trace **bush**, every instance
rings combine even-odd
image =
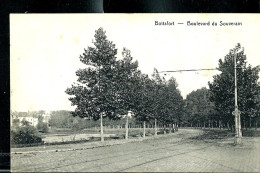
[[[25,144],[40,143],[42,142],[42,138],[38,135],[37,130],[35,127],[31,126],[27,126],[23,127],[19,127],[15,130],[12,130],[11,133],[11,144]]]
[[[45,133],[49,132],[48,131],[48,127],[47,123],[41,122],[39,122],[37,126],[38,131]]]

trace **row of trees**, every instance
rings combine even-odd
[[[169,125],[173,127],[180,123],[187,126],[214,127],[218,126],[220,127],[225,126],[231,129],[234,124],[234,117],[231,115],[234,110],[234,54],[231,52],[225,56],[224,60],[220,59],[218,70],[222,72],[217,75],[213,76],[213,82],[208,83],[210,89],[202,88],[190,93],[184,101],[181,95],[176,81],[173,77],[167,80],[159,75],[158,71],[155,68],[152,77],[142,73],[138,68],[138,62],[133,60],[130,50],[124,48],[122,52],[122,59],[117,58],[117,50],[112,42],[108,41],[104,30],[100,27],[95,33],[94,47],[88,47],[80,57],[80,61],[86,65],[85,69],[80,69],[75,73],[78,77],[77,83],[75,83],[64,92],[72,96],[69,99],[74,107],[76,106],[73,116],[95,120],[100,119],[101,135],[101,140],[103,140],[103,118],[108,118],[114,120],[119,120],[131,110],[136,120],[143,123],[143,128],[147,122],[154,122],[155,132],[155,136],[158,121],[165,127]],[[259,67],[253,67],[247,64],[243,50],[237,56],[236,60],[237,65],[238,97],[238,106],[241,113],[242,120],[250,122],[254,119],[255,123],[259,117],[260,89],[258,81],[259,77]]]
[[[101,139],[103,142],[103,118],[107,118],[115,120],[120,119],[130,111],[137,121],[143,122],[143,126],[145,130],[145,123],[151,120],[155,120],[155,128],[158,121],[165,126],[171,124],[178,123],[182,112],[184,103],[177,84],[176,80],[173,78],[167,81],[159,75],[158,71],[155,69],[151,79],[148,75],[142,74],[138,67],[138,62],[133,60],[130,50],[124,48],[122,54],[122,59],[116,58],[117,50],[112,42],[107,40],[105,32],[101,27],[95,33],[94,47],[88,47],[80,57],[80,61],[86,65],[85,69],[80,69],[75,73],[78,77],[77,83],[75,83],[64,92],[72,96],[69,99],[73,105],[77,106],[73,115],[83,118],[87,117],[87,118],[96,120],[100,119],[101,135]]]

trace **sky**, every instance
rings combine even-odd
[[[159,71],[192,69],[215,68],[218,66],[218,60],[223,59],[230,49],[234,48],[237,43],[241,43],[244,48],[248,63],[254,66],[260,65],[260,14],[10,14],[10,59],[11,107],[11,111],[64,110],[74,110],[69,100],[69,96],[65,92],[66,88],[71,86],[77,79],[75,73],[77,69],[86,67],[79,61],[79,57],[88,46],[93,46],[92,42],[96,30],[101,27],[106,31],[107,38],[115,44],[118,51],[117,57],[120,58],[124,46],[130,50],[133,58],[139,62],[139,68],[143,73],[151,75],[155,67]],[[204,87],[208,87],[208,81],[212,82],[214,75],[219,74],[219,71],[201,71],[199,72],[187,72],[169,73],[164,77],[168,78],[172,77],[176,78],[181,93],[184,98],[192,91]],[[219,26],[220,21],[227,22],[241,22],[243,26]],[[210,22],[210,26],[188,26],[187,21],[194,22]],[[155,21],[174,22],[174,25],[169,26],[155,25]],[[212,22],[218,23],[218,26],[211,26]]]

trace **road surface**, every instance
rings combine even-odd
[[[141,141],[134,142],[95,148],[71,151],[55,152],[42,152],[34,153],[12,154],[11,159],[11,167],[12,172],[68,172],[118,172],[165,172],[163,171],[172,172],[260,172],[260,162],[259,155],[260,137],[248,138],[243,138],[243,145],[237,146],[232,146],[233,139],[229,139],[214,141],[194,140],[189,137],[200,135],[203,131],[196,129],[180,129],[178,133],[167,135],[161,135],[156,138],[151,138]]]

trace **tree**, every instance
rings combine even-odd
[[[152,117],[155,121],[155,135],[157,135],[157,119],[164,127],[164,133],[166,133],[166,126],[170,124],[174,133],[174,124],[176,125],[180,120],[180,118],[183,112],[183,99],[178,89],[178,85],[176,81],[173,77],[166,81],[164,77],[160,77],[160,76],[157,69],[154,69],[154,71],[152,77],[153,83],[151,84],[152,88],[152,100],[150,104],[152,105],[151,107]]]
[[[102,120],[104,117],[108,117],[112,119],[117,117],[116,111],[118,104],[116,104],[117,98],[116,72],[115,67],[117,50],[112,42],[107,40],[107,37],[104,30],[100,27],[95,33],[95,40],[93,43],[95,47],[88,47],[80,57],[80,61],[87,66],[85,69],[80,69],[75,73],[78,77],[77,84],[73,84],[71,87],[66,90],[66,93],[75,97],[70,97],[69,99],[73,105],[77,106],[73,115],[81,117],[88,117],[92,118],[96,120],[100,119],[101,135],[101,141],[104,141],[103,132],[103,125]]]
[[[48,127],[47,123],[43,122],[43,117],[44,116],[40,115],[38,117],[38,122],[37,127],[38,131],[40,131],[46,133],[48,132]]]
[[[225,56],[224,60],[220,59],[219,64],[218,70],[222,73],[214,76],[213,77],[213,82],[209,82],[210,94],[210,100],[214,102],[217,111],[219,115],[219,119],[220,119],[224,122],[229,122],[234,125],[234,118],[232,115],[232,111],[234,111],[234,54],[231,52]],[[246,59],[246,55],[244,55],[244,51],[237,54],[236,62],[237,66],[236,71],[237,69],[237,82],[238,90],[237,88],[238,98],[238,108],[241,112],[241,120],[246,120],[247,122],[250,117],[256,116],[259,102],[258,96],[260,91],[257,82],[259,78],[259,66],[253,67],[249,64],[248,66]]]
[[[210,102],[209,97],[209,91],[207,88],[203,87],[204,88],[199,89],[188,94],[185,101],[186,103],[185,111],[186,117],[186,121],[188,121],[191,125],[192,127],[192,124],[195,125],[202,127],[202,124],[205,128],[206,121],[210,121],[212,118],[214,114],[214,105]]]
[[[138,73],[138,61],[132,62],[132,58],[130,50],[124,48],[122,53],[123,59],[116,62],[116,66],[115,68],[116,72],[116,76],[115,80],[117,92],[116,91],[117,97],[117,102],[120,106],[118,110],[120,110],[122,114],[127,114],[128,111],[134,108],[134,98],[136,75],[134,74]]]
[[[146,122],[148,122],[152,117],[151,115],[153,114],[152,109],[152,104],[153,98],[152,100],[153,94],[153,84],[151,79],[149,79],[148,75],[141,74],[141,72],[135,74],[135,78],[133,78],[137,81],[135,82],[134,95],[134,110],[133,108],[134,115],[137,121],[143,122],[143,136],[145,139],[145,134]]]
[[[177,129],[178,124],[180,120],[180,118],[183,112],[183,99],[178,89],[178,85],[175,79],[173,77],[167,81],[163,78],[162,77],[161,83],[158,87],[160,88],[158,94],[159,98],[158,99],[156,113],[157,111],[157,117],[161,123],[164,127],[164,134],[166,134],[166,127],[170,125],[170,127],[174,133],[174,129],[178,130]]]
[[[123,59],[118,61],[116,61],[116,68],[115,66],[116,73],[116,77],[117,77],[115,82],[117,87],[116,97],[117,99],[118,109],[117,113],[124,115],[128,114],[128,112],[134,109],[134,105],[135,99],[134,101],[135,84],[136,78],[135,80],[136,75],[135,75],[138,71],[138,61],[132,62],[133,58],[132,58],[130,50],[123,48],[123,52],[122,53]],[[126,117],[126,124],[125,129],[126,127],[126,133],[125,137],[127,140],[128,136],[128,115]]]
[[[184,104],[183,98],[179,89],[178,88],[178,84],[174,77],[170,78],[168,82],[167,81],[168,98],[167,100],[169,112],[169,119],[171,123],[171,126],[174,133],[174,123],[175,125],[175,129],[178,130],[178,124],[180,121],[183,114],[183,110]]]
[[[63,128],[67,128],[71,127],[72,122],[72,118],[73,118],[70,111],[62,110],[58,110],[60,111],[53,111],[52,110],[50,119],[49,123],[51,127]]]
[[[161,108],[161,95],[163,91],[162,91],[164,83],[163,79],[160,76],[157,69],[155,68],[153,73],[152,75],[153,85],[154,90],[153,91],[153,99],[151,104],[152,104],[153,113],[153,117],[155,125],[155,136],[157,136],[157,122],[159,118],[160,120]]]

